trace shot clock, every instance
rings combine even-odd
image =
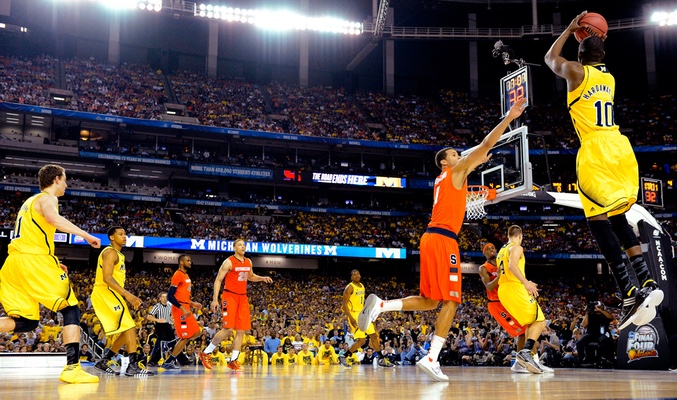
[[[505,116],[518,99],[525,97],[527,98],[526,106],[531,106],[531,97],[532,99],[529,71],[528,66],[524,66],[500,79],[501,111],[501,115]]]
[[[658,179],[641,177],[641,186],[642,204],[647,206],[662,207],[664,206],[663,201],[663,195],[662,180]]]

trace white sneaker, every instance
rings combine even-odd
[[[378,296],[374,294],[370,294],[367,298],[363,309],[360,313],[358,317],[358,328],[365,333],[368,329],[371,322],[375,321],[380,313],[380,304],[382,301]]]
[[[540,357],[537,353],[534,358],[535,363],[536,362],[543,372],[544,373],[553,373],[556,371],[555,370],[547,366],[543,365],[540,361]]]
[[[531,374],[527,369],[523,367],[515,360],[515,361],[511,367],[511,371],[517,373],[527,374]]]
[[[441,371],[440,365],[438,361],[434,361],[434,363],[430,357],[424,357],[415,365],[433,379],[440,382],[449,382],[449,377],[443,374]]]
[[[516,362],[533,374],[542,374],[543,370],[540,367],[534,360],[531,354],[530,350],[525,348],[518,352],[517,355]]]

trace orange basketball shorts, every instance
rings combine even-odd
[[[510,314],[500,302],[501,301],[489,301],[487,306],[490,313],[496,320],[506,331],[509,334],[513,337],[517,337],[525,333],[526,329],[513,317]]]
[[[457,241],[449,237],[434,233],[425,233],[422,237],[420,247],[420,292],[422,296],[431,299],[441,301],[450,300],[459,303],[461,302],[461,267],[460,263],[461,259]]]
[[[225,291],[222,294],[222,327],[228,329],[243,330],[243,331],[251,329],[251,323],[250,310],[247,295],[239,294]]]
[[[180,339],[188,339],[192,338],[199,333],[201,329],[196,320],[193,314],[187,316],[178,308],[172,306],[172,313],[175,327],[177,335]]]

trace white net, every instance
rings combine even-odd
[[[483,219],[488,214],[484,208],[489,192],[488,188],[481,186],[467,186],[466,205],[466,218],[469,220]]]

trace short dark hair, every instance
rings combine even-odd
[[[522,234],[522,229],[520,226],[516,225],[513,225],[508,228],[508,237],[514,237],[519,235]]]
[[[441,161],[445,159],[447,155],[447,151],[454,149],[451,147],[446,147],[448,148],[444,148],[436,153],[435,158],[435,164],[441,171],[441,168],[442,170]]]
[[[354,270],[351,270],[350,274],[352,278],[352,275],[356,272],[360,273],[359,272],[357,269],[352,269]]]
[[[43,190],[53,184],[55,179],[64,175],[65,173],[65,169],[58,165],[53,164],[49,164],[44,166],[39,170],[38,174],[38,178],[40,190]]]
[[[189,257],[188,255],[184,254],[183,254],[178,257],[178,263],[180,264],[185,258]]]
[[[114,235],[117,230],[120,229],[124,229],[123,227],[119,226],[112,226],[114,227],[110,227],[107,232],[107,237],[109,238]]]
[[[593,35],[587,37],[580,43],[579,47],[579,51],[581,60],[583,65],[597,63],[603,60],[605,55],[604,48],[604,42],[600,37]]]

